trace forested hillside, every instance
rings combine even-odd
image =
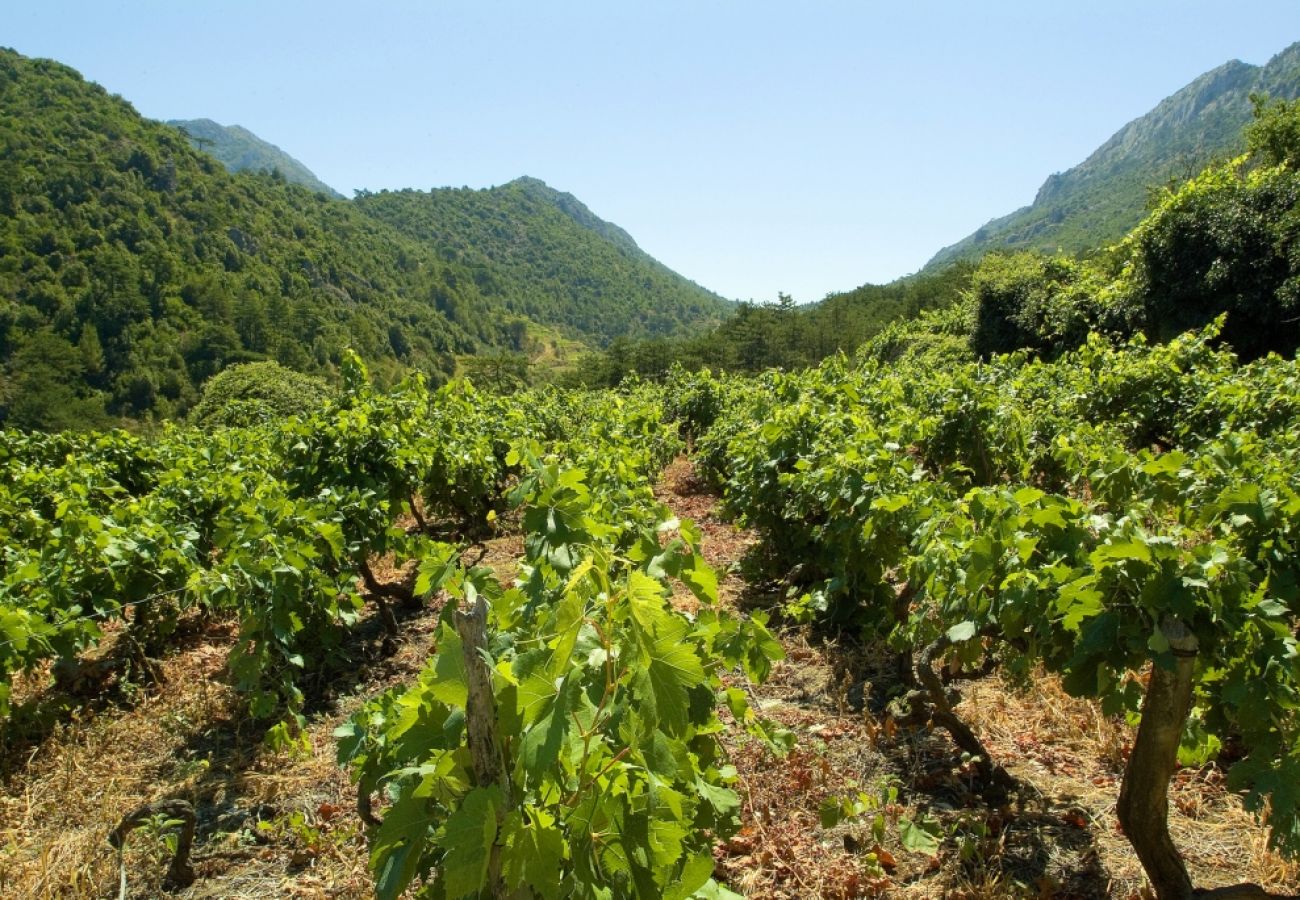
[[[212,157],[194,151],[179,131],[140,117],[127,102],[84,80],[69,67],[4,51],[0,58],[0,140],[7,152],[0,168],[0,351],[5,373],[3,404],[8,425],[82,428],[121,417],[168,416],[182,412],[197,399],[197,385],[231,362],[268,358],[306,372],[330,371],[346,347],[353,347],[389,377],[407,366],[433,372],[450,370],[454,354],[505,341],[503,319],[466,272],[347,205],[264,174],[229,174]]]
[[[414,190],[361,193],[355,201],[362,211],[435,249],[442,259],[469,267],[483,292],[509,298],[507,309],[533,320],[554,324],[573,334],[586,333],[604,341],[619,337],[635,338],[680,334],[705,322],[716,322],[730,309],[725,300],[675,273],[645,253],[624,230],[599,218],[573,196],[553,189],[538,179],[525,177],[495,188]]]
[[[179,131],[139,116],[127,102],[84,80],[69,67],[3,50],[0,59],[0,322],[0,421],[17,427],[71,428],[182,414],[197,401],[200,384],[230,363],[268,359],[309,374],[334,375],[345,348],[354,348],[386,384],[413,369],[440,381],[455,369],[457,354],[523,350],[533,320],[594,346],[618,335],[654,335],[717,322],[728,304],[655,265],[614,225],[582,223],[582,206],[571,198],[543,199],[517,185],[489,227],[538,253],[456,252],[454,247],[478,242],[487,226],[471,213],[441,247],[397,216],[397,228],[375,212],[286,182],[281,173],[227,172],[212,156],[194,150]]]
[[[1287,99],[1300,96],[1300,46],[1297,42],[1260,67],[1234,60],[1206,73],[1158,104],[1152,111],[1124,126],[1082,163],[1066,171],[1049,176],[1031,205],[989,222],[973,234],[935,254],[925,268],[933,271],[955,260],[976,258],[995,249],[1032,249],[1075,254],[1094,250],[1121,237],[1143,217],[1150,188],[1190,177],[1212,159],[1241,151],[1240,130],[1251,119],[1251,94],[1256,92]]]
[[[262,139],[250,131],[238,125],[224,126],[209,119],[202,118],[191,120],[170,120],[166,123],[184,132],[194,147],[215,157],[232,172],[250,170],[256,172],[279,172],[286,180],[339,199],[342,195],[319,179],[307,166],[278,147]]]
[[[708,332],[677,339],[661,338],[639,341],[617,340],[604,353],[587,356],[570,376],[573,380],[589,385],[613,386],[631,373],[660,378],[676,364],[692,369],[707,367],[717,370],[756,372],[770,367],[795,368],[812,365],[837,352],[849,353],[897,321],[910,320],[925,310],[941,308],[956,303],[968,288],[975,264],[962,260],[937,273],[924,273],[883,285],[866,284],[851,291],[830,295],[818,303],[798,307],[788,295],[778,294],[777,301],[762,304],[740,303],[735,314]]]

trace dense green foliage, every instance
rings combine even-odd
[[[792,369],[816,364],[833,353],[850,353],[893,323],[913,318],[923,311],[946,307],[957,301],[968,289],[974,265],[960,261],[945,270],[899,280],[887,285],[866,285],[845,293],[831,295],[816,304],[796,306],[788,295],[781,294],[775,303],[760,305],[741,303],[733,316],[705,334],[676,340],[616,341],[603,354],[587,357],[573,374],[574,381],[589,385],[613,386],[633,372],[645,377],[662,378],[674,365],[694,370],[703,367],[721,371],[756,372],[771,367]]]
[[[302,654],[327,652],[360,607],[357,578],[373,593],[367,564],[374,556],[392,553],[400,560],[443,551],[420,534],[406,534],[391,524],[401,511],[435,516],[445,534],[478,534],[506,503],[505,486],[521,469],[508,461],[511,447],[542,439],[559,450],[571,446],[604,458],[612,446],[638,446],[635,469],[642,479],[679,445],[671,427],[658,424],[654,397],[591,396],[581,407],[551,391],[506,398],[482,396],[460,381],[431,394],[418,379],[389,394],[373,389],[357,356],[346,357],[344,391],[294,417],[277,416],[248,427],[169,428],[147,440],[118,431],[95,436],[0,434],[0,534],[4,539],[0,616],[5,632],[0,682],[48,657],[74,656],[98,639],[104,620],[122,617],[144,629],[142,646],[184,607],[197,605],[240,612],[244,641],[261,659],[248,667],[250,685],[259,685],[255,710],[268,716],[281,701],[297,706],[291,680],[272,691],[264,685],[275,659],[303,668]],[[175,602],[143,605],[145,621],[128,612],[134,603],[155,595]],[[294,404],[305,402],[303,383],[290,382]],[[255,383],[284,373],[253,371]],[[234,371],[232,393],[246,374]]]
[[[231,172],[246,171],[276,173],[286,181],[335,198],[343,196],[316,177],[304,164],[241,126],[223,126],[209,119],[169,120],[167,124],[183,132],[195,148],[216,158]]]
[[[1035,250],[1047,253],[1085,254],[1120,238],[1142,218],[1151,187],[1189,177],[1213,159],[1238,153],[1243,149],[1239,134],[1252,115],[1251,94],[1259,92],[1285,98],[1300,97],[1300,44],[1288,47],[1260,68],[1236,60],[1203,75],[1157,105],[1151,112],[1127,124],[1077,167],[1048,177],[1031,205],[985,224],[977,232],[938,252],[926,266],[927,270],[939,269],[958,259],[975,259],[992,250]]]
[[[340,752],[382,811],[368,831],[377,888],[388,897],[416,883],[427,896],[471,896],[493,883],[534,896],[684,896],[722,891],[708,882],[710,842],[736,828],[732,773],[717,754],[718,702],[775,746],[781,742],[719,678],[736,666],[759,678],[779,651],[759,620],[730,617],[715,609],[716,577],[701,560],[698,532],[655,502],[649,480],[688,436],[733,513],[759,532],[768,564],[791,583],[786,615],[829,618],[892,650],[920,673],[934,659],[953,672],[995,660],[1017,677],[1043,666],[1112,713],[1139,718],[1143,665],[1169,666],[1168,623],[1187,629],[1196,643],[1194,702],[1181,749],[1187,760],[1219,759],[1286,851],[1300,846],[1300,807],[1291,791],[1300,757],[1297,542],[1300,538],[1300,368],[1275,356],[1246,365],[1214,345],[1215,329],[1152,347],[1140,338],[1120,347],[1097,337],[1049,362],[1018,354],[971,363],[902,350],[888,368],[875,360],[895,343],[882,336],[853,366],[842,356],[810,371],[745,378],[675,372],[666,384],[599,393],[543,391],[491,398],[458,381],[431,394],[418,380],[386,393],[373,390],[355,358],[345,360],[345,392],[309,416],[245,429],[171,430],[148,442],[118,432],[98,437],[5,435],[0,500],[5,550],[0,571],[0,658],[7,674],[78,657],[114,619],[126,622],[126,644],[157,653],[186,606],[239,617],[241,635],[230,666],[257,717],[284,717],[272,739],[294,739],[303,675],[347,663],[347,632],[369,602],[421,602],[439,589],[450,595],[436,652],[417,683],[377,696],[340,733]],[[521,508],[525,563],[513,587],[459,563],[458,548],[393,524],[398,513],[423,514],[449,533],[472,534],[511,505]],[[467,673],[483,656],[466,653],[456,615],[487,603],[487,662],[502,771],[488,782],[471,761]],[[414,567],[404,585],[368,585],[368,561],[387,554]],[[693,618],[674,611],[666,597],[677,579],[705,605]],[[966,314],[954,307],[925,316],[938,336]]]
[[[749,711],[744,691],[721,680],[734,667],[761,679],[782,651],[757,618],[738,617],[717,609],[717,576],[702,559],[699,531],[655,501],[650,479],[682,447],[675,428],[663,420],[658,389],[562,395],[551,390],[493,399],[459,381],[431,394],[418,379],[386,393],[373,389],[358,358],[345,358],[343,393],[309,414],[247,428],[173,429],[148,442],[120,432],[97,436],[0,434],[0,716],[11,714],[10,678],[53,659],[66,670],[116,622],[126,626],[117,642],[145,671],[187,608],[238,618],[239,636],[228,667],[255,718],[278,720],[268,737],[281,746],[299,741],[304,678],[348,664],[347,634],[370,600],[391,627],[390,602],[418,603],[446,591],[438,650],[418,682],[374,698],[341,732],[340,758],[353,764],[365,802],[377,790],[388,799],[369,833],[378,894],[396,897],[417,878],[428,896],[466,896],[493,879],[540,896],[723,896],[712,880],[712,843],[739,828],[735,772],[720,755],[718,704],[777,751],[788,739]],[[467,673],[481,658],[465,649],[451,624],[459,612],[487,603],[495,752],[506,762],[501,780],[485,783],[467,753]],[[462,549],[430,536],[476,533],[508,507],[521,508],[525,550],[521,577],[506,589],[485,569],[462,567]],[[414,567],[402,583],[376,583],[368,564],[386,555]],[[688,617],[669,604],[669,581],[685,584],[702,606]],[[417,516],[421,528],[396,528],[399,513]]]
[[[1294,637],[1300,622],[1300,570],[1295,552],[1300,535],[1299,365],[1273,356],[1246,366],[1214,346],[1216,327],[1153,348],[1139,338],[1120,348],[1096,337],[1051,363],[1006,355],[985,363],[915,358],[885,367],[871,360],[856,368],[837,360],[807,372],[728,381],[682,375],[668,390],[708,414],[695,424],[700,465],[721,487],[733,513],[760,532],[768,564],[792,583],[788,614],[828,617],[894,649],[922,676],[931,657],[956,671],[992,658],[1014,675],[1027,676],[1036,665],[1061,674],[1068,691],[1100,700],[1105,710],[1138,718],[1143,684],[1133,674],[1146,664],[1173,665],[1168,636],[1172,621],[1195,638],[1194,711],[1186,720],[1183,757],[1204,760],[1231,743],[1244,758],[1230,765],[1229,779],[1266,818],[1278,847],[1300,851],[1300,806],[1293,789],[1300,760],[1300,658]],[[933,714],[953,714],[940,692]]]
[[[1105,279],[1092,267],[1065,257],[1052,258],[1028,252],[1009,255],[991,254],[982,261],[971,282],[971,301],[975,310],[975,319],[970,335],[971,351],[981,356],[1026,349],[1049,356],[1082,344],[1090,332],[1106,329],[1122,331],[1127,330],[1117,318],[1118,313],[1104,307],[1101,298],[1106,292]]]
[[[56,63],[25,59],[7,50],[0,57],[0,139],[8,150],[0,169],[0,354],[6,371],[8,423],[25,427],[57,425],[64,396],[113,416],[173,416],[196,402],[198,385],[230,363],[270,358],[299,371],[330,373],[340,364],[344,347],[354,347],[388,379],[407,366],[433,373],[450,369],[453,354],[506,339],[469,277],[347,205],[264,175],[230,175],[206,155],[195,153],[176,130],[142,119],[126,104]],[[436,300],[457,297],[458,317],[439,312]]]
[[[600,445],[571,446],[547,462],[536,447],[524,450],[525,476],[512,495],[523,504],[526,545],[523,573],[507,591],[484,571],[423,567],[421,576],[443,586],[463,604],[486,603],[496,741],[504,771],[486,784],[466,753],[472,698],[467,671],[477,660],[446,612],[435,654],[417,683],[377,696],[340,731],[340,759],[353,764],[363,797],[381,790],[390,802],[370,841],[379,897],[397,897],[416,876],[426,880],[420,896],[457,897],[505,892],[538,897],[659,897],[720,896],[712,880],[712,842],[738,829],[739,798],[729,786],[736,776],[717,745],[719,701],[766,739],[773,737],[748,709],[742,691],[722,686],[721,672],[736,665],[760,680],[782,652],[757,619],[739,619],[716,610],[716,576],[700,557],[698,533],[654,501],[647,475],[655,466],[654,444],[620,444],[619,457],[589,454]],[[687,618],[667,604],[669,579],[682,581],[705,606],[697,616]],[[623,425],[636,423],[638,412],[627,408]]]
[[[267,423],[294,416],[307,416],[322,406],[329,395],[329,387],[321,380],[289,370],[271,361],[236,365],[224,370],[204,384],[200,401],[191,412],[189,420],[199,426],[248,426]]]
[[[1185,184],[1165,192],[1148,217],[1103,260],[1083,262],[1031,253],[987,256],[973,276],[970,301],[975,311],[970,346],[980,356],[1023,349],[1050,357],[1082,345],[1091,330],[1121,336],[1139,333],[1160,342],[1226,315],[1220,337],[1248,361],[1270,352],[1291,355],[1300,345],[1300,249],[1296,229],[1300,176],[1287,165],[1247,167],[1246,157],[1210,168]]]
[[[1153,338],[1162,340],[1187,329],[1200,326],[1221,313],[1228,314],[1222,337],[1248,359],[1270,352],[1293,353],[1300,341],[1300,174],[1286,165],[1245,170],[1239,161],[1212,168],[1164,197],[1148,219],[1126,240],[1124,249],[1131,253],[1130,270],[1123,273],[1132,320]]]
[[[902,361],[927,359],[934,365],[966,362],[974,358],[971,342],[974,313],[973,304],[966,299],[939,309],[923,310],[916,319],[896,320],[858,348],[855,357],[861,360],[868,360],[887,365]]]
[[[515,316],[556,326],[571,336],[587,335],[602,343],[618,337],[639,338],[678,334],[722,318],[730,306],[716,295],[679,276],[643,252],[623,230],[599,219],[571,195],[556,191],[537,179],[522,178],[489,190],[449,189],[361,192],[355,202],[361,210],[438,252],[441,258],[468,267],[483,293],[505,298],[505,310]]]
[[[1281,98],[1272,98],[1263,94],[1255,94],[1250,98],[1254,107],[1254,120],[1245,130],[1247,148],[1250,154],[1268,166],[1279,166],[1284,164],[1293,169],[1300,163],[1300,100],[1289,101]]]

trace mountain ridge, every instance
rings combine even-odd
[[[240,125],[222,125],[208,118],[186,120],[168,120],[164,123],[183,132],[197,150],[208,153],[216,158],[232,173],[249,170],[270,172],[277,171],[288,181],[342,200],[343,195],[317,177],[306,165],[283,150]]]
[[[577,198],[529,175],[489,188],[436,188],[426,191],[411,189],[359,192],[353,203],[363,212],[434,249],[440,257],[482,273],[478,285],[490,294],[504,296],[507,310],[531,318],[543,316],[546,309],[567,308],[567,314],[557,319],[546,315],[547,322],[571,330],[580,320],[605,343],[619,336],[648,337],[681,334],[681,310],[694,325],[717,322],[730,310],[731,302],[684,277],[644,252],[624,229],[599,217]],[[630,309],[641,334],[611,328],[607,316],[610,307]]]
[[[1143,217],[1149,190],[1169,181],[1189,178],[1213,157],[1239,151],[1241,129],[1251,118],[1250,94],[1260,92],[1291,100],[1300,95],[1300,42],[1295,42],[1259,66],[1233,59],[1198,76],[1144,114],[1123,125],[1077,166],[1049,175],[1030,204],[990,220],[968,236],[937,251],[921,270],[931,271],[959,259],[973,259],[993,250],[1037,249],[1046,252],[1084,253],[1119,239]]]
[[[523,175],[507,183],[504,187],[514,186],[542,200],[553,204],[578,224],[601,235],[611,242],[651,258],[639,246],[630,234],[621,227],[597,216],[581,201],[573,194],[553,188],[543,180],[532,176]]]

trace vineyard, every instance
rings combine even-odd
[[[1195,886],[1238,897],[1300,888],[1300,719],[1300,556],[1300,368],[1273,355],[1244,366],[1216,343],[1218,325],[1159,345],[1092,340],[1050,362],[1012,353],[980,364],[833,359],[812,370],[747,377],[684,373],[599,393],[540,389],[497,397],[458,381],[432,392],[416,379],[380,392],[352,357],[341,394],[312,415],[248,428],[45,436],[0,432],[0,757],[6,782],[0,891],[29,896],[268,896],[586,897],[1127,896],[1191,897]],[[147,759],[151,780],[90,782],[78,767],[119,751]],[[166,747],[118,749],[105,737],[126,721]],[[1064,795],[1050,772],[1085,769],[1092,799]],[[1108,749],[1083,760],[1080,728]],[[188,689],[205,699],[166,707]]]

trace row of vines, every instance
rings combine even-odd
[[[0,729],[19,729],[42,693],[12,693],[15,679],[65,678],[110,645],[130,678],[144,679],[185,615],[228,617],[239,623],[228,671],[276,748],[305,742],[303,682],[347,667],[355,658],[349,632],[375,618],[395,640],[400,609],[443,600],[436,652],[419,684],[378,696],[339,734],[341,758],[358,778],[359,812],[370,829],[377,892],[395,898],[415,883],[432,897],[523,892],[545,897],[726,895],[712,879],[712,842],[739,828],[734,770],[719,756],[720,710],[779,751],[789,739],[750,711],[744,690],[722,680],[734,668],[761,679],[782,652],[759,618],[737,618],[717,609],[717,579],[699,554],[699,533],[653,499],[653,477],[682,447],[676,429],[662,421],[658,388],[582,394],[535,391],[508,398],[488,396],[461,382],[430,393],[419,380],[377,393],[354,358],[341,396],[315,414],[253,428],[171,429],[147,438],[118,433],[89,436],[0,434]],[[488,570],[463,561],[506,517],[526,535],[522,577],[506,590]],[[690,588],[703,610],[687,618],[668,601],[674,580]]]
[[[1154,348],[1138,340],[1121,348],[1097,339],[1053,362],[1030,360],[1020,354],[950,367],[921,362],[891,369],[833,361],[816,370],[745,380],[686,378],[672,392],[672,405],[695,444],[699,467],[720,487],[732,513],[763,536],[767,564],[791,585],[785,614],[848,628],[896,657],[903,689],[893,706],[900,720],[944,729],[978,761],[988,794],[1004,797],[1015,783],[956,713],[955,681],[1000,667],[1014,682],[1045,670],[1060,675],[1067,690],[1139,725],[1118,798],[1119,820],[1160,898],[1191,896],[1193,886],[1167,828],[1167,786],[1178,765],[1216,760],[1229,767],[1229,784],[1266,820],[1275,848],[1300,851],[1300,658],[1295,640],[1300,619],[1300,366],[1273,356],[1245,366],[1213,344],[1217,326]]]
[[[353,359],[341,395],[316,414],[252,428],[83,436],[0,435],[0,728],[20,724],[32,701],[10,691],[16,680],[74,671],[106,637],[142,678],[185,614],[232,617],[239,625],[229,671],[275,744],[302,742],[305,680],[349,664],[349,632],[372,619],[395,639],[398,608],[442,600],[435,652],[417,681],[372,698],[338,733],[340,759],[354,773],[379,897],[395,897],[414,887],[426,896],[677,897],[726,895],[713,878],[713,845],[739,828],[740,800],[718,736],[732,721],[780,753],[791,738],[753,713],[738,675],[761,681],[782,652],[761,615],[739,616],[717,606],[717,577],[701,559],[699,531],[656,501],[650,483],[686,443],[734,516],[759,532],[766,563],[790,588],[781,615],[847,629],[894,658],[902,687],[892,706],[899,722],[944,729],[976,762],[987,795],[1002,799],[1018,786],[958,714],[955,681],[1001,668],[1013,681],[1055,672],[1069,691],[1139,725],[1117,802],[1120,821],[1160,897],[1190,897],[1193,885],[1167,829],[1167,785],[1178,765],[1218,760],[1283,852],[1300,851],[1300,660],[1295,639],[1300,609],[1300,368],[1273,356],[1244,366],[1215,345],[1215,328],[1156,347],[1094,340],[1053,362],[1017,357],[941,367],[923,359],[894,368],[836,360],[805,372],[736,379],[678,373],[664,383],[595,394],[536,390],[503,399],[457,383],[430,393],[418,380],[379,394]],[[518,578],[506,586],[465,551],[508,520],[525,538]],[[668,602],[675,582],[700,600],[690,616]]]
[[[10,702],[14,676],[42,670],[52,662],[55,677],[75,671],[81,659],[111,633],[126,663],[147,678],[149,660],[164,650],[180,616],[189,611],[237,617],[240,637],[230,666],[255,718],[278,720],[272,739],[293,741],[300,723],[301,675],[346,663],[339,646],[372,600],[391,628],[394,602],[417,602],[416,583],[379,584],[370,568],[371,559],[391,553],[397,561],[447,558],[454,550],[423,517],[436,513],[453,537],[483,528],[507,476],[506,445],[492,437],[503,423],[525,440],[563,427],[562,416],[522,418],[463,387],[432,396],[416,381],[387,396],[373,391],[358,360],[351,361],[343,394],[314,416],[257,428],[205,431],[175,428],[145,438],[120,432],[85,435],[0,435],[0,719],[20,719],[27,710]],[[403,512],[419,517],[425,527],[401,528],[395,524]]]

